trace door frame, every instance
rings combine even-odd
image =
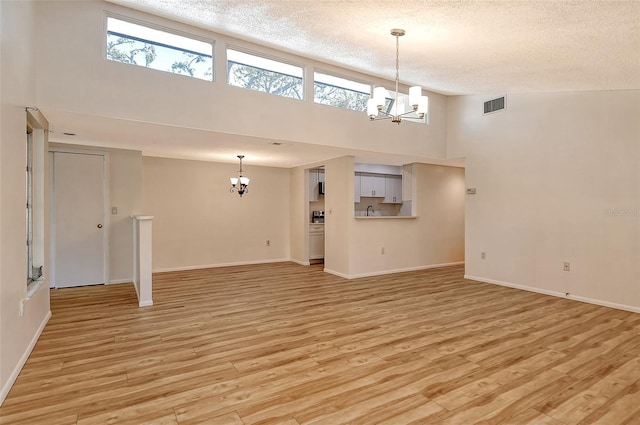
[[[56,239],[55,212],[55,189],[54,182],[55,172],[53,164],[54,153],[79,154],[86,155],[101,156],[103,159],[103,167],[102,180],[104,217],[103,230],[103,276],[104,284],[108,284],[110,276],[109,259],[110,261],[109,250],[110,216],[109,212],[110,208],[109,175],[109,153],[106,151],[54,146],[50,146],[48,152],[48,156],[50,175],[49,181],[50,199],[51,205],[49,209],[50,237],[50,281],[50,288],[56,288],[56,278],[55,261],[56,257],[55,246]]]

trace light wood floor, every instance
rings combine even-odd
[[[302,267],[291,262],[160,274],[154,276],[154,307],[138,309],[132,284],[52,290],[53,316],[0,411],[1,425],[208,424],[218,425],[387,424],[529,424],[542,425],[583,424],[640,424],[640,314],[632,313],[465,280],[462,266],[348,281],[323,273],[320,266]]]

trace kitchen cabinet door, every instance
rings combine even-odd
[[[385,178],[385,196],[384,203],[402,203],[402,176],[387,175]]]
[[[361,177],[360,173],[356,173],[354,179],[354,202],[356,203],[360,202],[361,192]]]
[[[361,186],[360,195],[363,197],[385,197],[385,176],[383,175],[361,174]]]

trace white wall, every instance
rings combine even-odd
[[[1,60],[0,91],[1,95],[0,120],[2,124],[0,128],[0,324],[0,403],[3,401],[37,339],[49,316],[49,296],[47,280],[26,302],[27,289],[25,244],[26,236],[25,206],[26,202],[25,174],[26,106],[36,106],[35,77],[35,53],[33,35],[35,30],[33,2],[4,2],[0,3],[0,56]],[[24,300],[24,315],[20,316],[20,305]],[[45,279],[48,268],[45,256]],[[46,149],[46,141],[40,149]]]
[[[38,95],[42,109],[60,110],[85,114],[114,117],[279,140],[370,150],[386,153],[416,155],[444,159],[446,152],[446,97],[430,92],[430,125],[408,124],[402,126],[384,125],[371,125],[363,113],[313,103],[312,99],[300,101],[226,85],[225,61],[217,61],[215,83],[110,61],[104,59],[105,29],[105,10],[182,31],[215,41],[215,56],[225,58],[227,44],[264,53],[305,66],[306,78],[312,78],[314,69],[339,73],[347,77],[382,84],[382,80],[252,44],[107,3],[93,2],[38,2],[40,21],[43,27],[39,41],[39,58],[47,67],[47,72],[39,76]],[[64,46],[64,54],[60,54],[60,46]]]
[[[467,187],[477,187],[477,194],[468,196],[466,210],[466,274],[472,277],[559,295],[565,295],[589,301],[640,311],[640,160],[640,91],[617,91],[519,94],[508,94],[506,111],[482,116],[482,104],[485,98],[478,96],[451,97],[449,101],[448,145],[450,157],[466,156]],[[562,271],[565,260],[571,263],[571,272]],[[486,260],[480,260],[480,252],[486,252]]]
[[[109,167],[108,174],[109,205],[107,205],[106,218],[108,222],[109,236],[109,247],[108,282],[131,282],[133,267],[132,224],[130,216],[142,213],[142,152],[130,150],[102,148],[56,143],[49,143],[50,149],[74,152],[94,152],[103,153],[107,159]],[[111,215],[111,207],[117,207],[118,215]]]
[[[229,192],[230,185],[229,178],[237,175],[238,165],[147,157],[143,157],[143,182],[144,214],[153,215],[153,271],[192,268],[275,261],[287,261],[290,257],[290,230],[289,226],[290,196],[289,170],[280,168],[254,166],[243,164],[244,174],[251,179],[248,193],[241,198],[238,194]],[[271,246],[265,245],[268,239]]]

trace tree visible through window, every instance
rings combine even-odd
[[[106,53],[109,60],[126,63],[211,81],[213,77],[212,71],[213,67],[212,44],[142,26],[113,18],[107,18],[107,38]]]
[[[227,72],[228,84],[235,86],[268,93],[290,98],[299,99],[303,99],[303,71],[301,67],[280,62],[231,49],[227,49]]]
[[[370,97],[371,86],[369,85],[326,74],[314,72],[314,102],[357,111],[366,111],[367,105],[367,101]]]

